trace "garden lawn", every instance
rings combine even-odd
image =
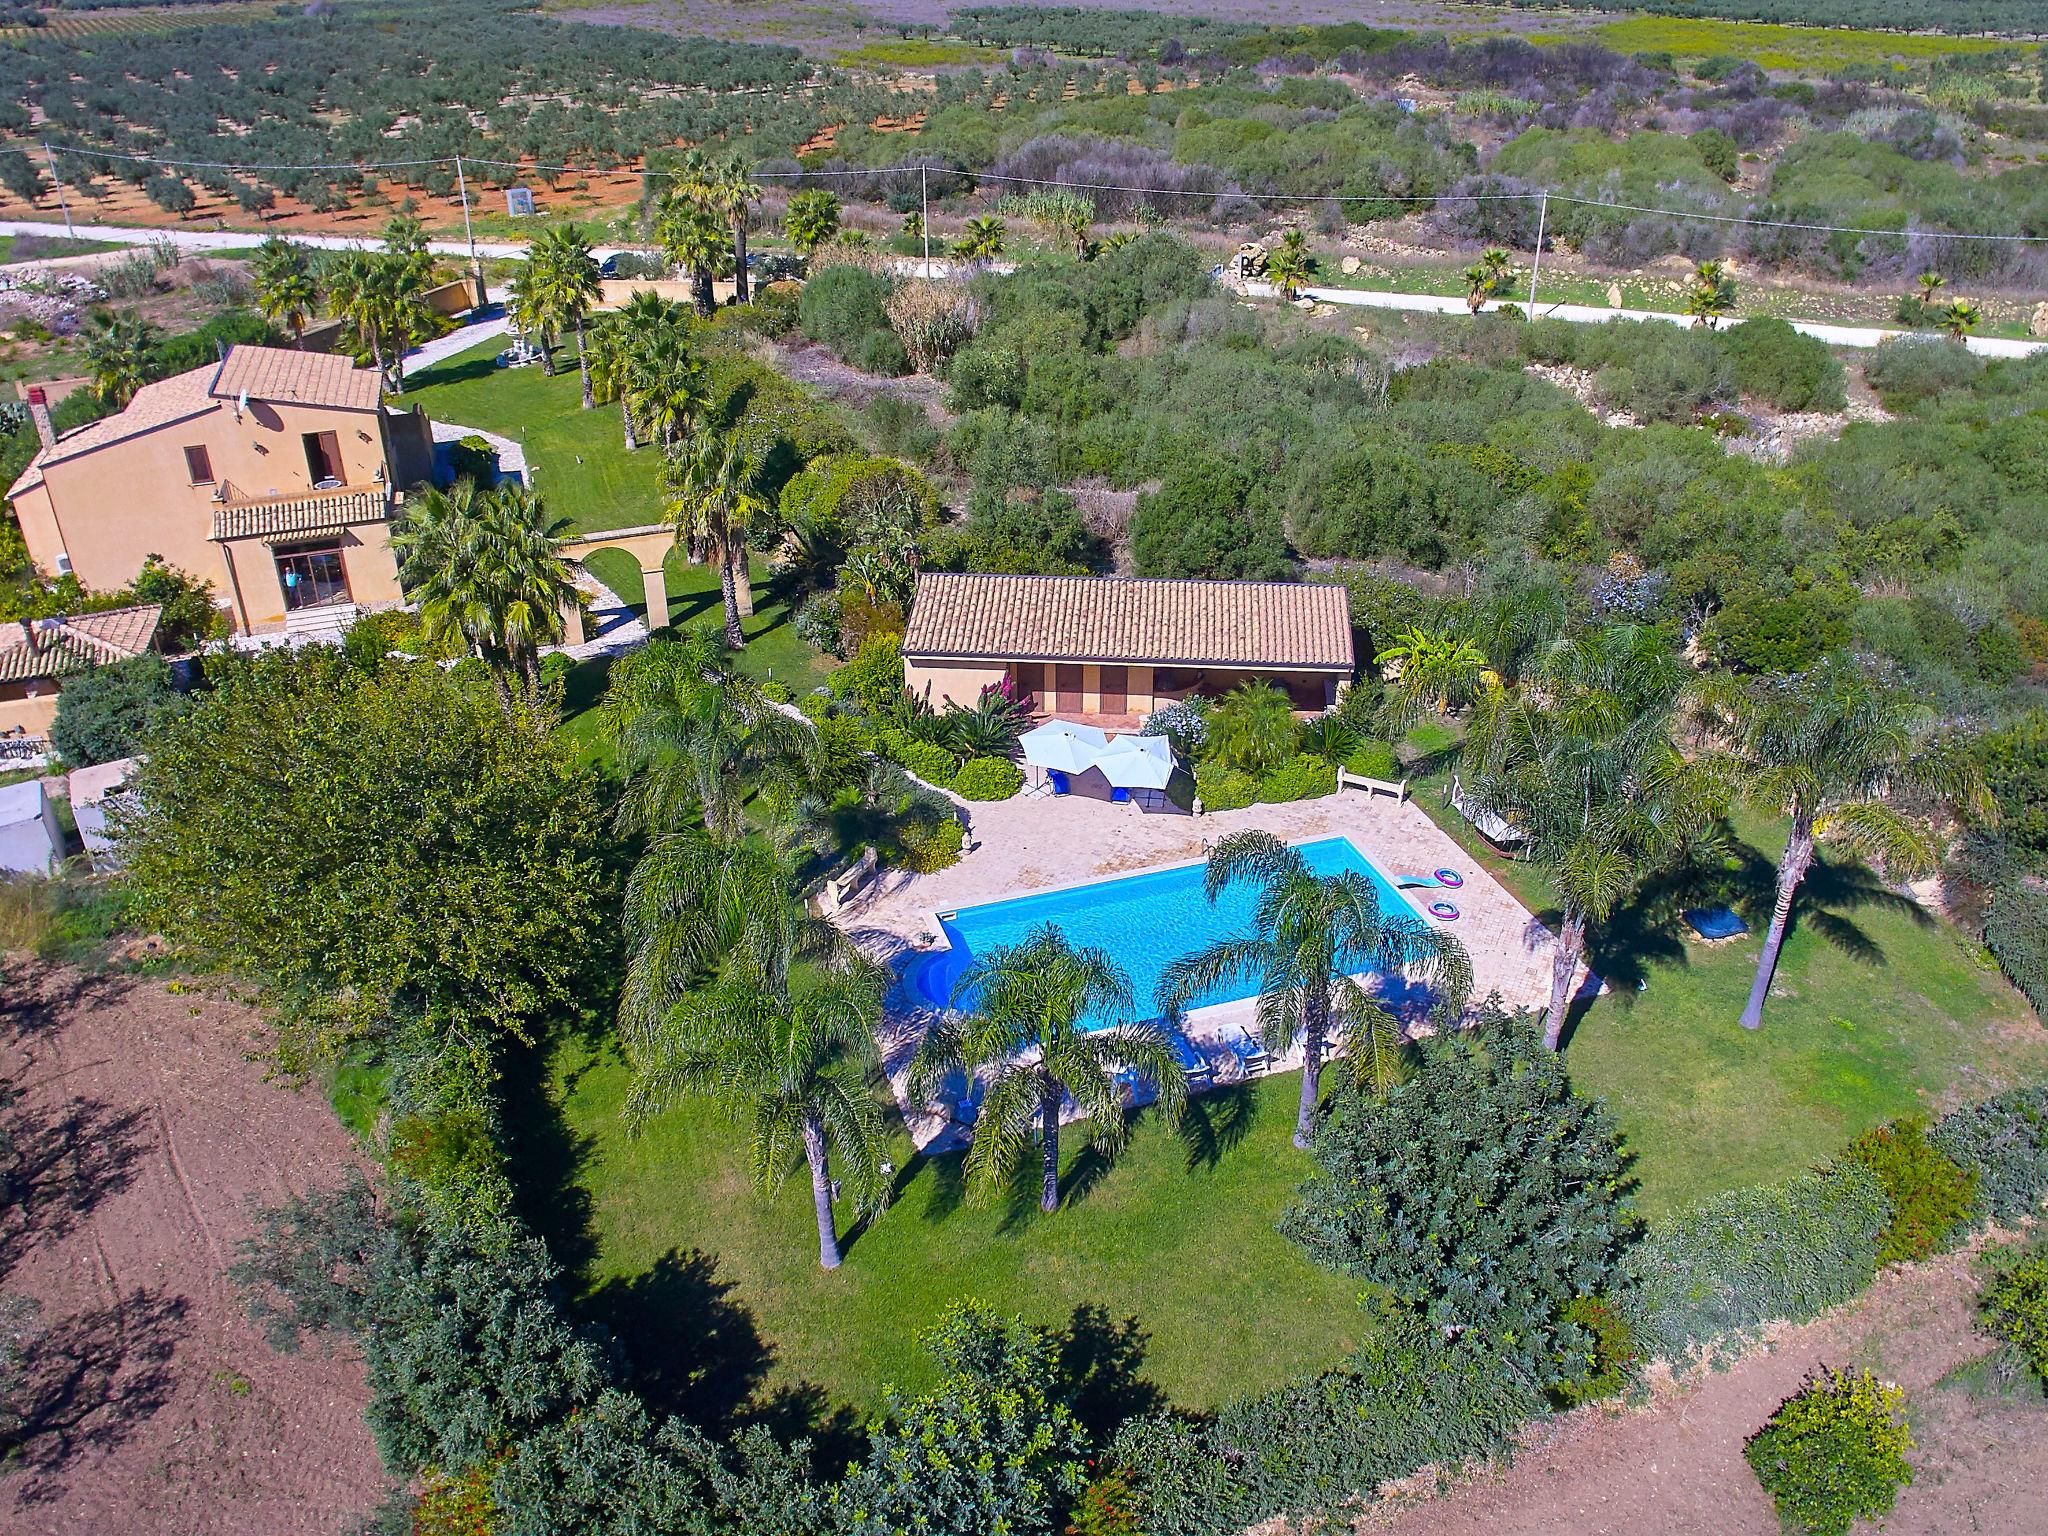
[[[1768,918],[1770,866],[1785,842],[1784,824],[1745,817],[1736,826],[1743,858],[1735,907],[1752,926],[1748,937],[1709,947],[1642,912],[1624,911],[1596,946],[1595,964],[1610,990],[1582,1006],[1564,1041],[1574,1084],[1610,1101],[1636,1156],[1640,1209],[1651,1219],[1721,1190],[1786,1177],[1831,1156],[1865,1128],[1915,1110],[1934,1114],[2048,1072],[2048,1031],[1980,949],[1956,928],[1891,895],[1858,864],[1823,862],[1806,879],[1759,1031],[1738,1025]],[[1432,780],[1415,795],[1418,803],[1534,911],[1554,921],[1553,900],[1541,872],[1499,857],[1442,801],[1440,780]]]
[[[586,1303],[632,1346],[702,1303],[706,1287],[748,1315],[725,1318],[715,1343],[675,1340],[677,1357],[734,1350],[756,1328],[768,1356],[766,1392],[814,1383],[829,1401],[873,1410],[886,1383],[917,1389],[929,1370],[912,1337],[956,1298],[974,1296],[1047,1325],[1066,1326],[1078,1307],[1101,1307],[1113,1325],[1133,1317],[1147,1338],[1140,1372],[1180,1405],[1207,1407],[1335,1362],[1359,1339],[1358,1283],[1315,1269],[1274,1227],[1310,1162],[1289,1143],[1298,1078],[1199,1099],[1201,1132],[1173,1133],[1148,1116],[1125,1154],[1055,1216],[1042,1216],[1028,1188],[1016,1199],[981,1205],[961,1200],[957,1157],[924,1163],[898,1138],[899,1194],[895,1205],[852,1241],[838,1273],[820,1271],[807,1181],[799,1171],[771,1198],[751,1185],[745,1133],[710,1107],[693,1104],[661,1116],[640,1139],[627,1136],[619,1116],[628,1076],[615,1051],[569,1041],[546,1062],[546,1102],[529,1095],[528,1127],[560,1113],[540,1145],[561,1148],[571,1183],[532,1202],[558,1253],[586,1258]],[[1078,1135],[1065,1138],[1068,1185],[1095,1165]],[[560,1231],[564,1214],[587,1210],[588,1232]]]
[[[557,374],[551,379],[536,366],[500,369],[494,361],[507,342],[499,337],[410,377],[399,404],[421,406],[433,420],[486,429],[521,443],[532,471],[531,483],[555,518],[566,519],[573,534],[661,522],[658,489],[659,453],[649,447],[630,454],[624,448],[620,412],[615,404],[583,411],[573,341],[557,351]]]

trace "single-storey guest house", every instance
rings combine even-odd
[[[162,609],[152,604],[63,616],[0,622],[0,737],[46,738],[56,713],[57,697],[67,679],[99,665],[116,663],[144,654],[154,646]]]
[[[434,459],[430,424],[420,411],[400,412],[383,405],[378,374],[338,355],[238,344],[217,362],[143,386],[123,411],[57,436],[45,398],[30,390],[30,410],[43,448],[7,494],[36,567],[49,577],[73,573],[90,591],[116,591],[134,579],[149,553],[210,582],[240,633],[277,632],[299,611],[391,606],[402,599],[388,528],[402,488],[429,479]]]
[[[1036,699],[1040,713],[1130,723],[1166,704],[1195,695],[1217,696],[1251,679],[1267,681],[1284,689],[1299,712],[1321,711],[1333,704],[1356,667],[1346,591],[1330,584],[943,573],[920,574],[903,646],[907,685],[932,703],[973,704],[985,686],[1003,682]]]

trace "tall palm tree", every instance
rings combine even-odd
[[[659,637],[617,661],[599,714],[602,731],[613,745],[625,784],[618,813],[628,832],[656,834],[695,826],[727,844],[741,837],[748,797],[779,779],[806,771],[816,749],[816,732],[807,722],[776,709],[753,680],[731,668],[719,637],[693,630],[676,637]]]
[[[680,193],[672,193],[665,199],[655,225],[655,235],[668,262],[691,273],[694,305],[698,314],[708,318],[714,310],[714,284],[727,253],[726,230],[712,211],[699,202]]]
[[[632,354],[637,338],[616,313],[600,320],[592,326],[588,339],[587,360],[594,398],[600,403],[619,403],[625,446],[629,453],[637,448],[629,390]]]
[[[527,265],[544,311],[572,328],[576,338],[584,410],[595,406],[585,339],[587,314],[602,293],[601,274],[588,240],[578,225],[566,224],[549,228],[530,247]]]
[[[1685,298],[1684,312],[1693,318],[1695,328],[1717,329],[1719,321],[1735,312],[1737,301],[1737,285],[1727,263],[1719,258],[1699,263]]]
[[[490,667],[502,700],[510,705],[509,675],[521,676],[529,690],[538,684],[538,647],[561,642],[565,631],[564,609],[580,597],[559,551],[566,522],[550,521],[539,498],[514,481],[486,490],[464,480],[449,491],[430,490],[408,504],[402,521],[391,533],[402,583],[417,602],[429,641],[457,636]]]
[[[157,338],[156,328],[138,317],[97,316],[85,336],[84,359],[96,395],[115,409],[124,409],[143,386],[150,381],[152,355]]]
[[[1601,922],[1652,873],[1668,865],[1718,817],[1725,802],[1724,775],[1713,757],[1688,758],[1673,744],[1673,724],[1687,692],[1687,671],[1659,630],[1614,624],[1557,641],[1518,691],[1491,682],[1483,691],[1464,749],[1478,770],[1465,781],[1472,802],[1516,826],[1525,835],[1523,857],[1545,870],[1562,910],[1544,1038],[1548,1049],[1558,1049],[1591,926]]]
[[[627,1121],[636,1129],[683,1096],[705,1096],[721,1103],[751,1128],[750,1158],[758,1185],[771,1192],[801,1158],[809,1170],[821,1268],[831,1271],[842,1263],[834,1209],[833,1161],[843,1169],[859,1215],[871,1215],[887,1201],[888,1181],[883,1172],[887,1133],[875,1094],[882,1067],[873,1032],[879,1017],[881,988],[869,967],[828,973],[797,986],[770,986],[741,968],[704,989],[687,993],[649,1025],[627,1033],[625,1047],[634,1078],[626,1104]]]
[[[1924,824],[1887,803],[1893,789],[1911,789],[1979,814],[1988,814],[1991,802],[1979,770],[1965,754],[1935,735],[1935,714],[1907,693],[1873,679],[1847,657],[1833,654],[1797,676],[1717,681],[1707,691],[1704,710],[1710,731],[1728,746],[1740,793],[1753,804],[1790,820],[1787,846],[1777,865],[1773,914],[1741,1021],[1745,1028],[1758,1028],[1797,894],[1822,840],[1835,843],[1900,875],[1924,874],[1938,862],[1941,844]]]
[[[664,463],[661,478],[665,508],[681,540],[702,548],[720,572],[726,643],[736,650],[745,647],[739,586],[747,581],[747,539],[769,507],[758,488],[758,468],[750,445],[740,429],[721,432],[700,431],[689,436]],[[751,611],[751,590],[745,608]]]
[[[1092,1122],[1094,1145],[1112,1152],[1129,1136],[1119,1069],[1155,1085],[1161,1110],[1175,1118],[1185,1106],[1188,1085],[1167,1031],[1156,1022],[1120,1023],[1102,1030],[1085,1026],[1090,1015],[1126,1016],[1133,1005],[1129,979],[1104,950],[1072,947],[1056,927],[1047,923],[1013,946],[997,946],[972,961],[954,991],[955,1004],[974,998],[972,1013],[950,1012],[931,1026],[912,1061],[909,1090],[921,1101],[934,1101],[956,1074],[991,1073],[965,1163],[971,1187],[983,1192],[1000,1186],[1025,1156],[1035,1134],[1042,1144],[1041,1210],[1057,1211],[1060,1120],[1063,1101],[1070,1098]]]
[[[841,215],[839,199],[831,193],[820,189],[806,189],[792,194],[785,211],[785,232],[800,254],[807,257],[839,231]]]
[[[763,188],[753,182],[745,157],[736,151],[722,163],[710,189],[710,203],[731,227],[735,290],[734,303],[745,304],[750,300],[747,242],[747,227],[753,207],[763,196]]]
[[[1313,274],[1315,259],[1307,249],[1306,238],[1299,229],[1289,229],[1283,236],[1280,244],[1268,257],[1267,274],[1282,299],[1289,302],[1294,300]]]
[[[1157,1005],[1171,1018],[1227,982],[1250,978],[1258,983],[1257,1022],[1265,1047],[1278,1055],[1301,1041],[1304,1070],[1293,1144],[1306,1149],[1314,1127],[1324,1061],[1334,1033],[1347,1037],[1352,1072],[1384,1089],[1396,1067],[1399,1024],[1353,977],[1364,972],[1410,973],[1437,992],[1454,1017],[1471,989],[1471,963],[1461,943],[1411,914],[1381,911],[1372,883],[1354,870],[1319,877],[1296,849],[1266,831],[1246,831],[1225,836],[1209,855],[1204,889],[1211,902],[1236,881],[1260,887],[1253,936],[1221,940],[1169,964],[1161,980]]]
[[[282,237],[268,236],[252,264],[254,291],[260,313],[270,320],[283,323],[291,331],[296,345],[303,345],[304,329],[318,302],[318,290],[305,248]]]
[[[1001,217],[992,214],[972,217],[966,221],[961,235],[951,247],[951,254],[957,258],[980,264],[993,261],[1003,254],[1007,238],[1007,224]]]

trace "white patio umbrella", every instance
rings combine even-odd
[[[1175,772],[1171,744],[1165,737],[1124,735],[1113,739],[1091,766],[1101,772],[1110,785],[1117,788],[1164,790]]]
[[[1101,729],[1055,718],[1024,734],[1019,741],[1026,762],[1041,768],[1075,774],[1081,773],[1091,766],[1109,744],[1109,737]]]

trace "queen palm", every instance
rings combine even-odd
[[[1686,694],[1686,670],[1659,630],[1615,624],[1557,641],[1517,691],[1490,682],[1483,690],[1464,749],[1478,771],[1466,778],[1467,797],[1523,833],[1523,858],[1545,870],[1561,908],[1544,1037],[1547,1049],[1558,1050],[1589,933],[1654,872],[1669,865],[1719,816],[1725,800],[1725,775],[1711,755],[1688,759],[1673,743],[1673,723]]]
[[[551,306],[552,299],[537,269],[529,260],[513,276],[506,286],[506,309],[511,321],[522,337],[530,340],[539,350],[543,374],[552,378],[555,370],[552,352],[557,317]]]
[[[1153,1021],[1091,1028],[1091,1018],[1127,1016],[1133,1006],[1129,978],[1102,949],[1072,947],[1056,927],[1047,923],[1015,945],[994,947],[971,962],[954,991],[955,1005],[972,1000],[973,1012],[951,1011],[931,1026],[913,1058],[909,1082],[914,1098],[934,1102],[958,1074],[990,1074],[965,1163],[970,1186],[983,1194],[1001,1186],[1026,1156],[1035,1135],[1041,1142],[1041,1210],[1050,1213],[1059,1208],[1058,1171],[1062,1104],[1069,1098],[1092,1123],[1094,1146],[1108,1154],[1124,1144],[1129,1130],[1119,1072],[1155,1085],[1161,1111],[1177,1118],[1186,1102],[1187,1084],[1167,1030]]]
[[[1404,974],[1430,987],[1455,1017],[1471,987],[1471,963],[1461,943],[1412,915],[1382,911],[1372,883],[1354,870],[1318,876],[1297,849],[1264,831],[1244,831],[1224,837],[1209,854],[1204,889],[1211,903],[1235,882],[1251,883],[1260,889],[1251,937],[1224,939],[1169,964],[1161,980],[1157,1005],[1171,1018],[1230,981],[1251,980],[1258,984],[1257,1025],[1266,1048],[1278,1055],[1301,1043],[1304,1068],[1293,1144],[1306,1149],[1314,1127],[1323,1067],[1333,1035],[1346,1037],[1348,1066],[1355,1076],[1384,1091],[1398,1068],[1399,1025],[1355,977],[1360,973]]]
[[[317,286],[304,248],[279,236],[267,237],[252,265],[254,291],[259,311],[268,319],[282,323],[292,332],[295,344],[303,345],[304,329],[318,302]]]
[[[758,489],[758,468],[745,435],[737,428],[722,432],[702,431],[691,434],[664,463],[661,478],[665,509],[681,540],[701,548],[719,571],[726,643],[736,650],[745,646],[739,585],[747,582],[747,539],[758,521],[766,515],[769,505]]]
[[[765,1192],[777,1189],[799,1160],[808,1166],[821,1269],[834,1270],[842,1263],[835,1217],[834,1164],[842,1170],[859,1216],[871,1216],[885,1204],[890,1183],[883,1172],[887,1133],[875,1093],[882,1069],[874,1037],[881,987],[866,967],[856,971],[826,973],[795,986],[767,985],[742,969],[682,998],[648,1026],[626,1033],[626,1055],[633,1074],[625,1111],[635,1130],[684,1096],[703,1096],[720,1103],[750,1130],[749,1154],[756,1182]]]
[[[563,639],[565,608],[580,598],[559,552],[564,523],[549,520],[540,499],[515,481],[486,490],[464,480],[449,491],[429,490],[408,504],[403,521],[391,534],[401,581],[417,603],[429,642],[455,636],[490,666],[502,700],[510,707],[509,675],[518,674],[530,689],[538,682],[538,647]]]
[[[591,409],[595,404],[585,340],[587,314],[602,292],[600,268],[580,227],[569,224],[549,228],[530,246],[527,264],[538,305],[559,324],[568,324],[575,333],[582,388],[582,408]]]
[[[815,748],[816,733],[806,722],[777,710],[753,680],[731,669],[718,636],[693,630],[678,637],[658,637],[616,662],[600,713],[601,728],[614,747],[626,787],[620,802],[621,825],[630,832],[657,833],[698,824],[723,841],[740,837],[747,800],[754,792],[784,775],[802,771]]]
[[[1940,859],[1940,844],[1924,824],[1887,803],[1893,789],[1907,788],[1983,815],[1991,805],[1980,772],[1966,755],[1935,735],[1935,714],[1905,692],[1874,680],[1852,661],[1836,654],[1801,675],[1714,684],[1706,698],[1708,728],[1728,746],[1741,795],[1759,807],[1791,821],[1787,845],[1777,865],[1772,916],[1741,1023],[1757,1029],[1800,886],[1811,868],[1819,842],[1826,841],[1882,863],[1898,876],[1925,873]]]

